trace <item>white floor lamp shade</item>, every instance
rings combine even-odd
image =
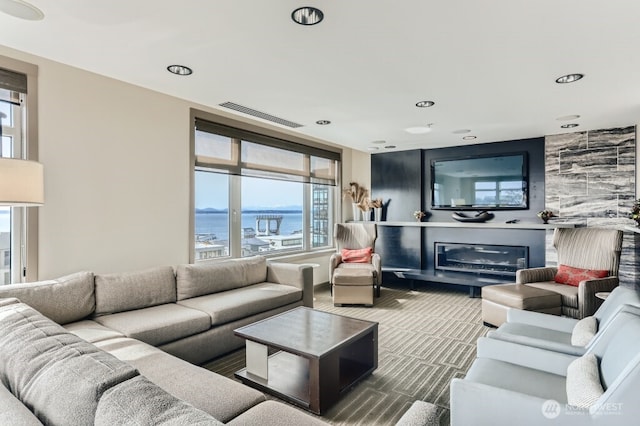
[[[0,158],[0,206],[38,206],[44,204],[43,164],[37,162],[19,159],[5,158]]]

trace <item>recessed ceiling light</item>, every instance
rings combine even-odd
[[[476,136],[471,135],[469,136],[465,136],[461,139],[466,140],[473,140],[477,138]]]
[[[379,147],[373,146],[371,146],[366,149],[369,151],[375,151],[379,150]]]
[[[580,115],[566,115],[568,116],[564,116],[556,118],[557,121],[568,121],[578,119],[580,118]]]
[[[22,19],[34,21],[41,20],[44,18],[44,14],[41,10],[34,6],[24,1],[20,0],[0,0],[0,11],[17,18]]]
[[[469,129],[461,129],[451,132],[454,134],[464,134],[469,133],[472,131]]]
[[[291,17],[293,21],[299,24],[308,26],[313,25],[320,23],[323,19],[324,15],[322,11],[316,8],[307,6],[296,9],[292,12]]]
[[[387,142],[383,140],[377,140],[379,141],[374,141],[371,143],[376,144],[384,144]]]
[[[168,71],[174,74],[184,76],[190,75],[194,72],[193,71],[192,69],[186,66],[182,65],[171,65],[167,67]]]
[[[316,121],[316,124],[321,125],[327,125],[331,123],[331,121],[327,120],[320,120]]]
[[[424,108],[433,106],[436,103],[432,101],[420,101],[415,104],[415,106],[420,108]]]
[[[432,131],[431,126],[431,124],[430,124],[426,126],[419,126],[406,128],[404,129],[407,133],[414,134],[423,134],[428,133]]]
[[[579,80],[583,78],[585,74],[575,73],[574,74],[570,74],[562,76],[556,79],[555,81],[560,84],[571,83]]]
[[[397,147],[394,145],[387,145],[383,148],[388,149],[393,149]]]
[[[560,127],[565,129],[570,128],[578,127],[579,125],[580,124],[572,123],[568,123],[570,124],[565,124],[560,126]]]

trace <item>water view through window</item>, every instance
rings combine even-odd
[[[327,186],[249,177],[231,176],[226,174],[197,171],[195,185],[196,208],[195,213],[195,261],[228,256],[232,255],[232,237],[234,227],[238,227],[240,234],[240,256],[249,256],[276,252],[304,250],[306,240],[312,248],[323,247],[331,243],[328,237],[330,214],[330,196],[332,188]],[[241,213],[239,223],[235,224],[230,213],[230,185],[234,179],[239,180]],[[304,232],[305,226],[305,218],[304,207],[305,191],[310,191],[308,198],[311,202],[311,207],[308,211],[308,232]]]

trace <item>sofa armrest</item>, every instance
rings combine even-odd
[[[333,283],[333,275],[335,270],[340,263],[342,263],[342,258],[341,254],[335,253],[331,255],[329,263],[329,284],[332,285]]]
[[[525,324],[548,329],[567,333],[571,333],[578,320],[576,319],[532,311],[528,311],[519,309],[509,309],[507,312],[507,322]]]
[[[451,426],[485,425],[508,425],[517,424],[521,426],[556,424],[566,426],[593,424],[587,410],[579,412],[577,408],[569,409],[567,405],[546,399],[465,379],[454,378],[450,385],[450,410]],[[550,419],[557,417],[555,421]]]
[[[480,358],[488,358],[558,375],[562,376],[566,376],[568,365],[579,356],[555,352],[543,349],[497,339],[485,337],[480,337],[477,342],[477,356]]]
[[[267,281],[275,283],[297,287],[303,291],[303,305],[307,307],[313,308],[314,291],[313,284],[313,269],[312,265],[302,264],[280,263],[276,262],[269,262],[267,265]]]
[[[546,281],[553,281],[557,271],[557,267],[542,267],[538,268],[534,268],[524,269],[516,271],[516,283],[521,284]]]
[[[376,270],[376,274],[375,281],[377,285],[383,284],[382,283],[381,261],[380,255],[376,253],[372,253],[372,259],[371,257],[372,264]]]
[[[496,330],[492,330],[487,333],[487,337],[494,339],[501,340],[522,345],[543,349],[555,352],[563,353],[576,356],[582,356],[586,352],[586,348],[557,342],[549,340],[535,338],[533,337],[507,333]]]
[[[600,292],[609,292],[619,285],[619,281],[618,277],[610,276],[604,278],[581,281],[579,284],[578,296],[579,306],[579,312],[580,318],[593,315],[602,303],[603,301],[595,297],[595,293]]]

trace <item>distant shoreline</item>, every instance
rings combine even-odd
[[[299,214],[303,212],[302,209],[298,210],[279,210],[261,209],[259,210],[242,210],[240,214],[253,214],[251,213],[262,214],[266,213],[273,214],[281,213],[284,214]],[[200,209],[196,209],[195,214],[228,214],[228,210],[220,210]]]

